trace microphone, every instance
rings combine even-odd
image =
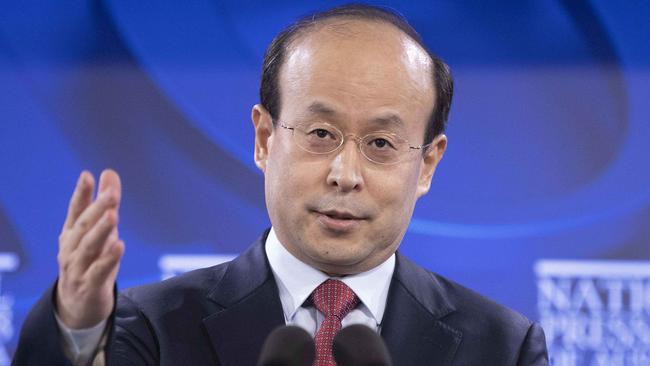
[[[257,366],[311,366],[315,357],[315,344],[310,334],[300,327],[294,326],[281,326],[272,331],[266,339],[261,351]]]
[[[385,344],[379,335],[367,326],[359,324],[355,324],[344,328],[334,337],[333,344],[333,354],[338,366],[392,366],[392,362],[388,351]]]

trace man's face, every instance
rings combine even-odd
[[[414,150],[405,161],[392,165],[381,165],[369,161],[360,153],[352,134],[361,137],[376,131],[388,131],[398,134],[415,146],[422,145],[428,119],[432,110],[435,96],[431,78],[430,58],[418,45],[391,25],[374,22],[339,20],[321,26],[296,40],[288,50],[280,75],[281,111],[276,128],[272,126],[271,117],[261,105],[254,106],[252,115],[256,130],[255,160],[265,176],[266,203],[271,221],[279,239],[291,253],[304,262],[329,274],[341,275],[358,273],[373,268],[387,259],[398,247],[407,228],[417,199],[428,191],[432,175],[446,147],[446,137],[439,135],[423,158],[420,150]],[[291,126],[317,121],[332,125],[348,136],[340,149],[328,154],[312,154],[300,148],[293,139],[291,131],[280,127],[280,123]]]

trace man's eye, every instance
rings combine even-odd
[[[333,134],[327,130],[325,129],[316,129],[311,132],[311,133],[315,135],[319,138],[323,138],[323,139],[329,136],[332,136],[333,138]]]
[[[389,148],[393,148],[393,145],[387,140],[383,138],[377,138],[373,140],[372,139],[371,144],[372,146],[379,149]]]

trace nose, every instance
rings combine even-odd
[[[336,187],[339,191],[344,192],[359,190],[363,188],[363,178],[361,170],[364,158],[360,154],[358,150],[357,143],[354,139],[347,139],[342,147],[336,154],[331,162],[330,171],[327,177],[327,184]]]

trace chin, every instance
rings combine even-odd
[[[363,271],[358,269],[363,267],[364,260],[366,257],[357,253],[342,253],[338,251],[336,252],[328,252],[324,253],[322,252],[314,253],[315,255],[311,256],[312,261],[314,266],[324,272],[331,274],[337,274],[341,275],[357,273]]]

